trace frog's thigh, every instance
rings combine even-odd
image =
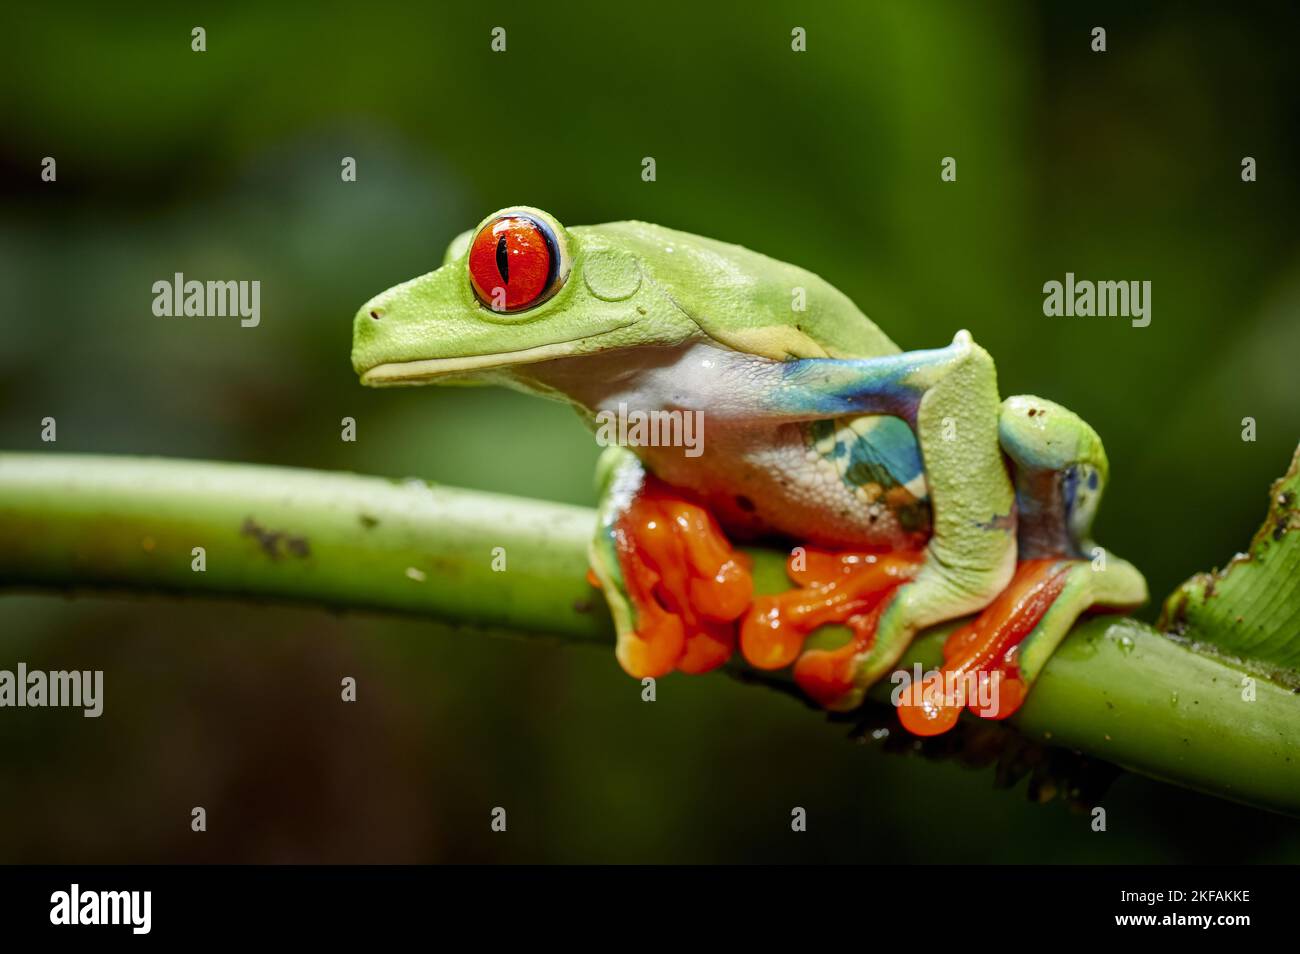
[[[846,709],[858,705],[866,688],[892,668],[920,629],[983,609],[1014,575],[1016,555],[1013,510],[1014,495],[998,442],[999,399],[994,364],[987,352],[967,339],[967,345],[927,380],[917,408],[915,426],[926,471],[933,514],[933,530],[921,569],[914,580],[901,586],[882,615],[870,647],[854,660],[853,690],[834,707]]]

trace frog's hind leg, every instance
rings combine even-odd
[[[807,649],[797,659],[794,678],[808,696],[830,709],[847,710],[859,706],[868,687],[892,669],[920,629],[983,610],[1007,584],[1015,571],[1014,493],[998,441],[999,398],[993,359],[963,331],[948,348],[861,360],[815,359],[787,363],[784,386],[773,391],[772,407],[792,417],[807,411],[810,418],[853,413],[894,414],[911,424],[921,449],[932,510],[932,533],[923,552],[892,561],[883,577],[890,582],[887,591],[874,590],[869,580],[870,608],[848,620],[855,638],[839,649]],[[754,624],[751,618],[742,629],[742,648],[746,649],[744,632]]]
[[[711,513],[646,472],[636,455],[617,446],[604,451],[597,473],[602,488],[597,530],[590,547],[592,570],[610,606],[617,633],[616,657],[625,671],[636,678],[657,677],[676,670],[693,673],[705,672],[726,662],[735,648],[736,621],[751,603],[753,581],[742,555],[733,550]]]
[[[964,704],[987,718],[1005,718],[1016,711],[1044,665],[1081,613],[1091,608],[1123,609],[1139,605],[1147,599],[1146,581],[1132,565],[1098,548],[1089,534],[1109,469],[1100,438],[1086,422],[1058,404],[1030,396],[1017,396],[1004,401],[999,418],[999,441],[1014,465],[1017,502],[1019,564],[1010,585],[976,619],[953,632],[944,647],[944,669],[905,700],[899,714],[905,726],[919,735],[938,734],[954,724]]]

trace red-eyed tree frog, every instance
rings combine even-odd
[[[762,669],[793,667],[793,678],[809,696],[831,710],[851,710],[899,661],[919,629],[977,614],[946,639],[944,668],[898,702],[903,725],[921,735],[950,729],[965,706],[975,710],[972,678],[994,689],[977,714],[1000,719],[1013,713],[1078,615],[1089,608],[1125,609],[1146,601],[1146,582],[1133,566],[1096,546],[1088,535],[1109,470],[1102,443],[1090,425],[1062,406],[1030,395],[1000,399],[992,357],[961,330],[946,347],[904,353],[844,295],[814,273],[734,245],[634,220],[568,229],[536,207],[510,207],[494,213],[452,242],[439,269],[382,292],[355,315],[352,363],[365,385],[494,383],[570,403],[599,435],[687,435],[691,441],[644,440],[606,449],[600,462],[601,503],[589,559],[616,622],[618,661],[635,678],[716,669],[739,649],[749,664]],[[748,564],[735,542],[778,539],[790,547],[788,593],[755,596]],[[810,632],[825,624],[842,624],[853,635],[837,649],[805,647]],[[668,423],[661,429],[624,426],[628,418]]]

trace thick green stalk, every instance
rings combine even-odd
[[[612,629],[602,602],[586,581],[586,545],[595,517],[590,509],[355,475],[234,464],[88,456],[0,454],[0,586],[63,590],[93,588],[229,595],[418,614],[493,629],[548,634],[579,641],[612,642]],[[1224,661],[1199,654],[1134,620],[1098,618],[1077,627],[1048,665],[1016,722],[1022,731],[1152,776],[1262,807],[1300,814],[1300,696],[1257,676],[1252,702],[1243,697],[1243,672]],[[781,580],[781,554],[755,549],[757,577],[770,588]],[[917,641],[911,662],[935,663],[943,634],[931,632]]]
[[[45,587],[99,587],[261,597],[347,608],[395,611],[588,640],[612,639],[612,627],[584,576],[593,512],[581,508],[357,475],[221,463],[115,457],[0,454],[0,584]],[[195,547],[203,548],[204,570],[195,570]]]

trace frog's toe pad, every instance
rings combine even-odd
[[[625,588],[634,611],[634,629],[618,633],[617,658],[624,670],[636,678],[658,677],[675,670],[702,674],[728,661],[735,647],[735,621],[749,607],[753,592],[752,577],[743,555],[733,550],[713,516],[704,508],[672,492],[667,486],[651,477],[620,517],[613,531]]]

